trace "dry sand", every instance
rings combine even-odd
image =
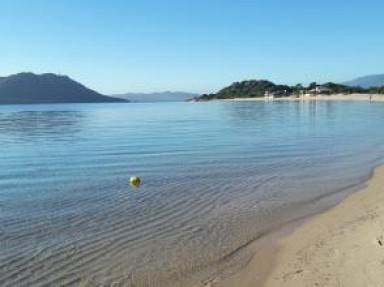
[[[384,286],[384,166],[376,169],[374,176],[368,183],[367,188],[350,196],[335,207],[317,217],[296,230],[290,235],[281,241],[275,267],[269,277],[265,285],[269,287],[277,286],[281,287],[320,286],[347,286],[351,287],[374,286]]]
[[[376,169],[372,178],[367,184],[366,188],[349,196],[336,206],[312,218],[297,228],[291,233],[279,241],[274,259],[273,268],[269,267],[268,276],[263,278],[264,282],[260,282],[260,271],[264,272],[271,261],[264,253],[264,259],[257,255],[243,270],[217,285],[228,287],[256,287],[260,286],[273,287],[317,287],[324,286],[363,287],[384,286],[384,166]]]
[[[362,101],[366,101],[383,102],[384,100],[384,95],[380,94],[371,94],[373,95],[367,94],[353,94],[347,95],[337,94],[339,95],[323,96],[316,96],[321,100],[345,100]]]

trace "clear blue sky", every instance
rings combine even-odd
[[[384,73],[384,1],[296,0],[255,0],[251,1],[237,0],[151,0],[23,0],[0,0],[0,75],[4,76],[22,71],[30,71],[38,73],[49,72],[66,74],[92,88],[107,94],[126,92],[173,90],[212,92],[237,80],[256,78],[265,78],[280,83],[294,84],[300,82],[306,83],[313,80],[322,81],[341,81],[368,74]]]

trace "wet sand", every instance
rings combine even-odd
[[[336,206],[306,221],[292,232],[280,240],[277,246],[273,247],[273,240],[266,246],[270,246],[262,252],[256,253],[254,257],[244,269],[214,286],[227,287],[259,286],[276,287],[339,286],[359,287],[364,286],[384,286],[384,165],[376,169],[372,178],[364,189],[351,195]]]

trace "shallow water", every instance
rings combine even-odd
[[[191,103],[48,105],[2,106],[0,110],[0,280],[2,286],[110,285],[117,282],[130,286],[153,286],[188,285],[229,269],[239,268],[248,259],[247,244],[280,225],[327,207],[368,178],[372,167],[383,162],[384,142],[384,104],[364,102],[225,102]],[[128,186],[129,175],[140,175],[144,183],[137,190]]]

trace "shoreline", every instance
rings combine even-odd
[[[384,286],[384,257],[380,251],[384,252],[384,165],[374,168],[371,178],[366,183],[366,187],[350,194],[339,203],[315,215],[310,216],[274,232],[262,239],[255,245],[254,256],[244,268],[215,284],[209,284],[205,286],[230,287],[252,287],[257,286],[276,287],[327,286]]]
[[[384,94],[347,94],[349,95],[341,94],[335,94],[333,95],[320,95],[314,96],[308,97],[310,96],[305,96],[297,98],[297,97],[273,98],[266,98],[262,97],[258,98],[243,98],[221,99],[216,99],[205,101],[196,101],[199,102],[207,102],[211,101],[228,102],[239,102],[246,101],[244,102],[253,101],[263,101],[267,102],[274,101],[363,101],[380,102],[384,102]]]

